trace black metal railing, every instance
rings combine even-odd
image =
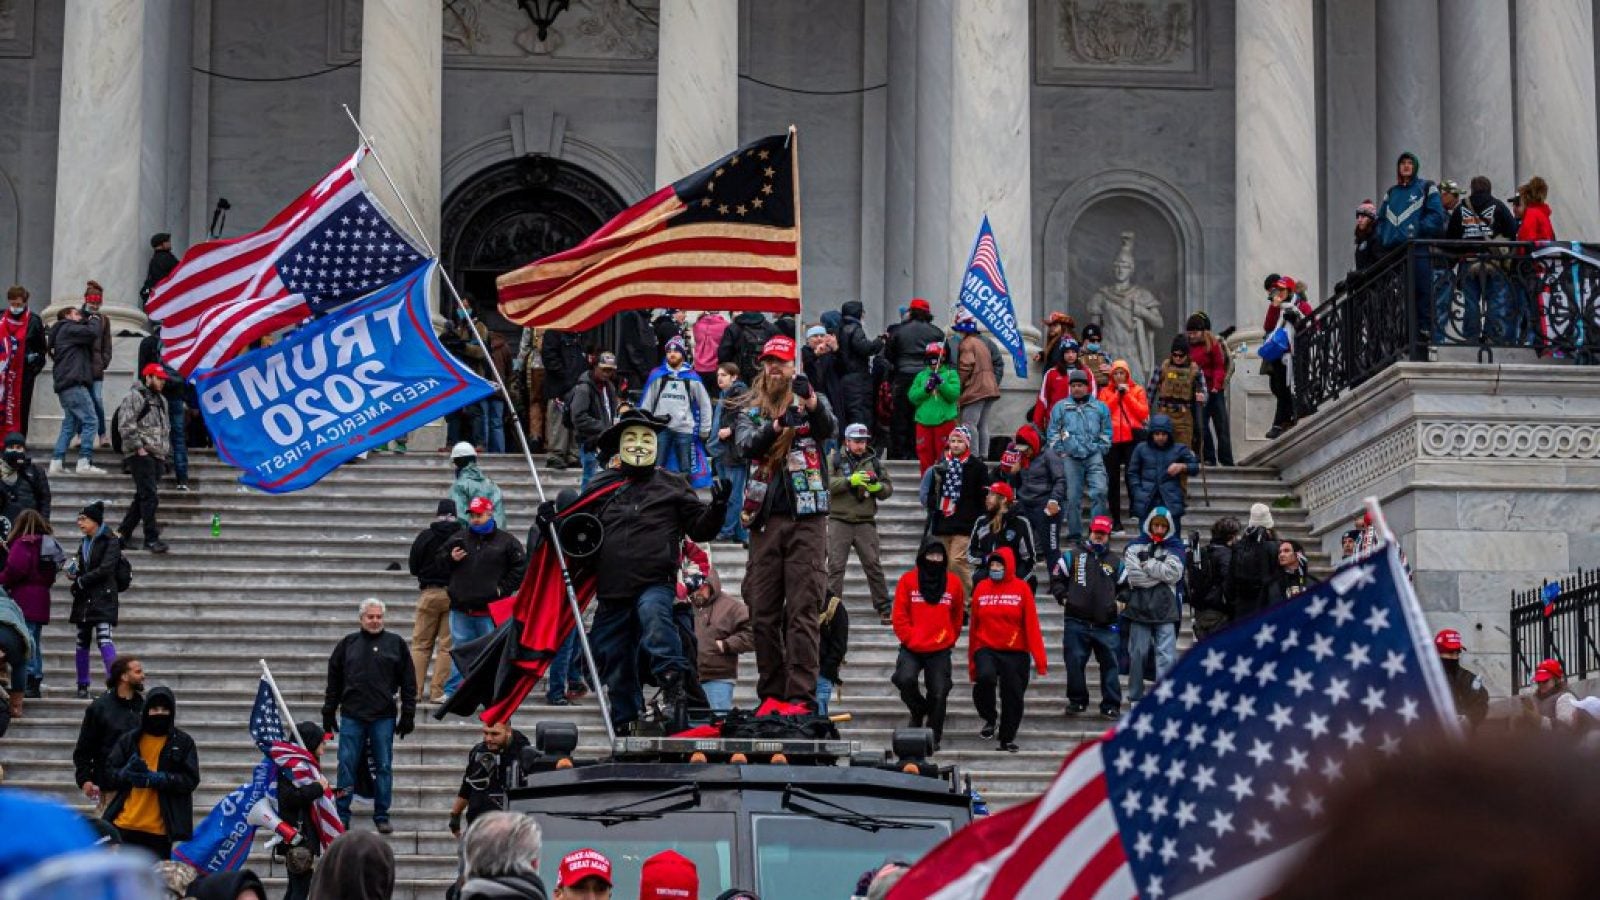
[[[1495,349],[1526,349],[1546,360],[1591,365],[1600,359],[1600,245],[1569,243],[1414,241],[1346,280],[1296,331],[1292,360],[1297,414],[1302,417],[1399,360],[1426,361],[1431,347],[1477,348],[1479,361],[1493,362]]]
[[[1581,571],[1558,582],[1544,581],[1539,588],[1513,593],[1510,620],[1512,683],[1514,691],[1526,685],[1538,663],[1546,658],[1559,660],[1568,678],[1583,678],[1600,671],[1600,569]]]

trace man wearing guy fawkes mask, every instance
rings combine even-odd
[[[602,524],[603,538],[595,559],[597,609],[589,640],[609,696],[611,719],[618,733],[630,733],[645,704],[637,664],[642,647],[672,719],[668,728],[681,731],[686,715],[686,680],[692,671],[673,616],[682,540],[709,541],[719,533],[731,488],[724,479],[713,483],[710,504],[700,500],[683,475],[658,469],[658,436],[668,421],[641,410],[628,410],[596,442],[602,471],[591,480],[580,500],[600,495],[592,508]]]

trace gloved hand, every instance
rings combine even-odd
[[[860,488],[865,486],[866,480],[863,472],[858,471],[851,474],[848,479],[849,484],[853,487]]]
[[[119,779],[141,788],[149,786],[151,772],[141,756],[135,755],[119,770],[118,775]]]
[[[167,788],[171,782],[171,774],[158,772],[150,772],[146,777],[146,786],[152,789],[161,790]]]
[[[336,734],[338,730],[337,725],[337,721],[333,711],[328,710],[324,710],[322,717],[322,723],[325,734]]]
[[[938,387],[942,385],[942,378],[936,373],[930,373],[925,382],[925,390],[929,393],[934,392]]]
[[[870,493],[875,494],[883,490],[883,486],[882,482],[876,481],[871,481],[866,486],[866,490]]]
[[[725,505],[731,497],[733,489],[731,481],[725,478],[716,478],[711,485],[711,500],[714,505]]]
[[[448,828],[452,835],[459,837],[461,832],[462,820],[461,814],[457,813],[450,816],[448,822]]]
[[[396,734],[402,739],[414,731],[415,724],[414,717],[414,712],[408,711],[402,713],[396,727]]]
[[[539,531],[544,532],[555,519],[557,510],[554,501],[547,500],[539,504],[536,510],[536,523]]]

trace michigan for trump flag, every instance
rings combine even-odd
[[[959,305],[969,311],[1011,353],[1014,370],[1019,377],[1027,377],[1027,357],[996,240],[986,214],[981,223],[972,254],[960,288]]]
[[[1327,581],[1279,607],[1229,628],[1191,649],[1109,735],[1078,747],[1042,797],[961,830],[935,849],[906,875],[890,898],[967,898],[1254,897],[1269,894],[1322,828],[1327,797],[1374,759],[1400,754],[1423,733],[1457,728],[1451,696],[1393,541],[1344,565]]]
[[[584,331],[619,311],[657,307],[798,313],[800,306],[800,240],[798,194],[797,137],[791,133],[763,138],[666,187],[618,215],[579,245],[500,276],[497,282],[501,314],[518,325]]]

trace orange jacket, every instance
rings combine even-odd
[[[1014,556],[1009,548],[1003,547],[995,551],[1004,560],[1006,577],[998,582],[989,579],[986,571],[973,593],[969,638],[969,680],[976,680],[975,653],[981,649],[1030,652],[1040,677],[1047,675],[1047,656],[1033,594],[1025,581],[1016,577]]]
[[[947,572],[945,594],[935,603],[926,602],[918,588],[918,571],[914,568],[901,576],[897,585],[892,614],[893,629],[897,638],[906,649],[916,653],[929,653],[947,649],[955,644],[962,630],[965,605],[963,584],[960,577],[954,572]]]
[[[1120,367],[1129,377],[1128,390],[1124,393],[1118,391],[1113,377],[1099,392],[1098,397],[1110,410],[1113,431],[1112,444],[1134,441],[1133,430],[1146,427],[1149,416],[1149,402],[1145,389],[1132,380],[1130,367],[1125,360],[1116,360],[1111,367],[1113,373]]]

